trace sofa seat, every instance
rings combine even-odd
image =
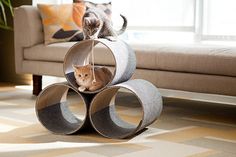
[[[157,44],[131,44],[132,48],[135,50],[137,59],[137,68],[143,69],[156,70],[178,72],[182,72],[202,74],[222,75],[227,76],[236,76],[236,48],[232,47],[217,46],[203,45],[179,45]],[[70,47],[77,42],[67,42],[65,43],[56,43],[49,45],[39,44],[35,46],[28,48],[24,48],[24,60],[46,61],[63,62],[65,56]],[[95,63],[102,65],[109,65],[113,66],[114,62],[109,52],[104,46],[100,44],[95,47]]]
[[[63,62],[66,53],[70,48],[70,47],[77,43],[75,42],[62,42],[60,43],[56,43],[48,45],[40,44],[36,45],[32,47],[26,48],[24,48],[24,59],[26,60],[43,61],[50,61],[59,62]]]

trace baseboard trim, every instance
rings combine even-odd
[[[167,89],[159,88],[160,92],[161,93],[163,97],[173,98],[184,99],[196,101],[200,101],[214,103],[224,104],[231,105],[236,105],[236,96],[230,96],[214,94],[199,93],[195,92],[190,92],[178,90]]]

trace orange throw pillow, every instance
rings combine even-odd
[[[43,4],[38,4],[38,8],[41,16],[43,25],[44,35],[45,44],[48,44],[58,42],[75,41],[79,41],[83,40],[82,25],[82,17],[85,13],[86,7],[84,3],[74,3],[72,4],[51,5]]]

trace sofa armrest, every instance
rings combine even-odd
[[[37,44],[42,43],[44,39],[42,21],[39,12],[37,8],[32,6],[28,6],[24,5],[26,6],[21,6],[17,8],[14,9],[14,26],[16,43],[21,45],[24,47],[30,47]]]
[[[24,58],[23,57],[23,51],[25,47],[31,47],[38,44],[43,43],[44,39],[42,21],[38,10],[37,7],[29,6],[24,5],[14,9],[14,36],[15,44],[14,42],[15,48],[15,62],[16,72],[18,73],[22,73],[22,63]]]

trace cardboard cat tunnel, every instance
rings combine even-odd
[[[78,88],[78,84],[76,82],[74,75],[74,70],[72,65],[84,65],[85,61],[87,60],[88,56],[91,52],[91,48],[94,41],[94,47],[95,63],[97,64],[101,63],[101,65],[112,66],[110,67],[115,66],[112,77],[109,83],[104,87],[98,90],[94,91],[85,91],[82,93],[97,93],[103,90],[107,86],[117,84],[129,80],[132,76],[136,68],[136,59],[135,54],[131,47],[123,41],[118,39],[115,41],[110,41],[106,39],[97,39],[93,40],[85,40],[78,43],[71,47],[67,53],[64,59],[64,74],[66,78],[70,85],[71,85],[77,89]],[[106,48],[106,52],[104,52],[104,47]],[[105,60],[105,64],[101,62]]]
[[[159,116],[162,110],[162,99],[160,94],[157,88],[152,84],[147,81],[138,79],[136,80],[131,80],[123,83],[108,87],[101,92],[96,95],[93,99],[89,110],[89,114],[91,123],[97,132],[106,137],[113,138],[125,138],[133,136],[140,131],[155,121]],[[125,89],[131,92],[138,100],[139,104],[142,108],[142,117],[137,125],[135,125],[123,120],[117,113],[115,106],[115,100],[117,92],[121,89]],[[127,106],[130,104],[126,104]]]
[[[135,135],[156,120],[159,116],[162,110],[162,98],[157,88],[152,84],[147,81],[139,79],[133,80],[129,80],[132,76],[136,67],[135,53],[126,43],[120,40],[115,41],[111,41],[104,39],[98,39],[94,40],[88,40],[82,41],[74,45],[67,53],[64,60],[64,74],[68,82],[53,84],[47,87],[41,92],[36,101],[36,112],[39,120],[44,127],[53,133],[64,134],[72,134],[76,133],[82,129],[93,127],[97,132],[106,137],[113,138],[127,138]],[[91,48],[93,41],[95,46],[94,53],[98,55],[104,51],[104,46],[114,61],[115,70],[114,70],[112,78],[106,86],[96,91],[89,91],[79,92],[77,84],[74,75],[74,70],[72,65],[83,65],[88,56],[91,51]],[[118,94],[122,89],[127,91],[135,97],[141,109],[141,115],[139,121],[135,124],[131,123],[120,116],[116,109],[116,100],[119,100]],[[74,107],[78,107],[79,113],[74,113]],[[103,46],[96,49],[97,45]],[[123,105],[129,106],[129,102]],[[100,54],[105,58],[107,56]]]
[[[145,80],[135,79],[137,80],[132,80],[108,87],[94,96],[94,94],[81,94],[67,83],[59,83],[53,84],[47,87],[41,92],[36,101],[36,111],[38,119],[45,128],[54,133],[61,134],[73,134],[78,132],[82,129],[91,129],[92,127],[100,134],[106,137],[113,138],[125,138],[133,136],[155,121],[159,116],[162,110],[162,98],[157,88],[152,84]],[[134,124],[124,120],[118,113],[116,109],[116,99],[118,99],[117,94],[121,89],[125,89],[137,99],[138,104],[141,108],[141,115],[138,123]],[[129,103],[121,105],[126,105],[127,107],[132,104]],[[75,112],[75,108],[78,112]]]
[[[90,124],[88,116],[88,107],[92,99],[93,95],[84,96],[72,87],[67,83],[57,83],[51,85],[47,87],[41,92],[36,101],[36,111],[38,119],[45,128],[54,133],[61,134],[71,134],[75,133],[80,130],[89,126]],[[70,89],[70,92],[67,91]]]

